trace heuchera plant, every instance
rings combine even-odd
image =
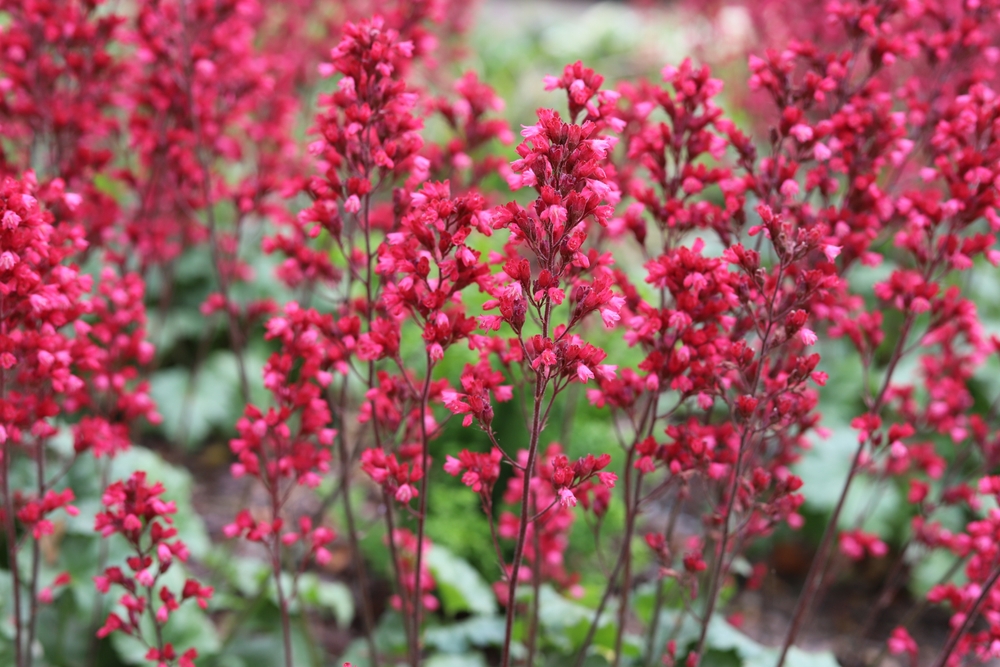
[[[516,148],[499,96],[472,71],[449,80],[470,2],[290,2],[283,10],[252,0],[145,0],[120,9],[92,0],[0,0],[0,501],[15,667],[36,664],[39,609],[70,576],[41,581],[41,541],[77,509],[68,474],[83,456],[105,460],[129,448],[141,426],[162,421],[148,392],[156,351],[146,332],[146,281],[156,281],[159,327],[171,316],[180,258],[207,249],[213,284],[200,312],[223,320],[245,407],[230,441],[232,476],[251,478],[268,498],[264,510],[241,508],[222,533],[260,545],[276,591],[285,667],[294,666],[291,620],[301,574],[331,561],[334,540],[347,541],[369,664],[423,663],[426,626],[442,605],[430,564],[429,498],[443,469],[479,500],[497,562],[482,564],[505,616],[498,664],[536,664],[544,652],[543,585],[575,596],[584,593],[569,550],[572,527],[584,515],[610,568],[584,636],[567,660],[582,666],[610,616],[615,667],[640,650],[646,664],[699,665],[748,548],[782,527],[800,529],[810,489],[794,471],[806,451],[827,446],[821,388],[851,364],[862,376],[851,460],[775,659],[781,667],[828,583],[847,562],[889,558],[889,573],[861,633],[866,636],[916,560],[947,552],[956,564],[926,596],[951,614],[948,639],[933,659],[935,667],[1000,657],[1000,437],[995,396],[981,400],[981,369],[1000,355],[1000,338],[984,329],[973,277],[996,271],[1000,171],[1000,3],[996,0],[829,0],[819,8],[782,0],[736,0],[756,22],[745,82],[724,83],[690,60],[662,66],[660,79],[608,83],[580,61],[537,83],[556,96],[523,125]],[[186,599],[206,608],[214,589],[190,577],[178,588],[163,578],[189,551],[176,532],[163,485],[139,471],[124,480],[108,480],[94,530],[128,543],[130,557],[92,573],[99,592],[124,591],[95,636],[126,632],[144,643],[151,664],[191,667],[198,651],[164,641],[163,628]],[[361,497],[378,509],[406,651],[402,657],[379,645],[370,567],[362,551]],[[874,489],[869,513],[890,485],[904,486],[913,515],[901,545],[844,512],[848,496],[862,478]],[[550,425],[583,399],[606,416],[619,443],[583,454]],[[244,252],[257,241],[291,296],[284,304],[258,297]],[[291,504],[292,493],[320,488],[330,478],[342,521]],[[921,653],[909,618],[885,637],[885,650],[917,665]],[[449,427],[477,430],[484,445],[439,453]],[[248,370],[247,350],[255,340],[271,350],[260,378]],[[499,428],[494,416],[510,402],[520,407],[523,431]],[[643,579],[654,581],[648,622],[635,603]],[[623,517],[620,533],[600,541],[613,505]],[[744,104],[753,119],[739,126],[722,102]],[[296,136],[296,122],[313,113],[308,140]],[[699,7],[721,26],[717,3]],[[655,505],[668,507],[666,521],[650,519]],[[53,444],[65,432],[72,451]],[[444,129],[424,133],[427,117]]]

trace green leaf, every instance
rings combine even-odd
[[[470,652],[472,653],[454,654],[436,654],[431,656],[422,663],[425,667],[486,667],[487,664],[484,657],[479,652]]]
[[[435,578],[445,612],[450,615],[466,612],[488,616],[497,613],[497,604],[494,592],[475,568],[446,548],[439,545],[432,545],[427,556],[427,563]]]
[[[912,565],[908,586],[915,598],[923,599],[933,586],[943,583],[943,579],[955,565],[958,560],[956,556],[951,553],[941,550],[935,550],[923,557],[918,559],[916,563]],[[959,567],[948,581],[961,585],[966,579],[964,569]]]
[[[426,644],[444,653],[463,653],[474,647],[482,648],[490,646],[499,646],[503,643],[505,631],[505,619],[500,616],[475,616],[465,620],[441,626],[431,627],[425,630],[424,637]]]
[[[240,385],[238,363],[234,353],[227,351],[216,351],[208,357],[193,380],[190,370],[183,368],[166,368],[154,374],[150,384],[150,394],[156,402],[163,417],[163,430],[168,439],[186,445],[197,444],[204,441],[213,430],[230,431],[238,416],[241,402],[239,392]]]
[[[390,611],[382,615],[374,634],[375,643],[379,651],[390,654],[394,652],[400,654],[406,651],[406,634],[400,614],[394,611]],[[366,641],[362,638],[356,640],[350,644],[345,652],[334,664],[339,665],[349,661],[354,667],[370,667],[371,662]]]
[[[332,612],[338,626],[343,628],[349,626],[354,616],[354,603],[352,593],[346,585],[340,582],[324,581],[311,572],[300,575],[299,582],[300,599],[308,607],[325,610]]]
[[[857,448],[857,433],[847,425],[832,428],[829,437],[804,454],[802,458],[794,467],[794,471],[803,481],[802,493],[805,497],[806,506],[820,512],[831,512],[838,500],[848,473],[852,459]]]
[[[711,620],[706,637],[706,645],[710,651],[718,654],[712,658],[711,664],[724,665],[736,664],[740,667],[774,667],[780,653],[780,648],[763,646],[737,629],[717,614]],[[787,655],[784,663],[785,667],[840,667],[832,653],[828,651],[815,653],[808,652],[792,647]],[[693,649],[697,642],[700,630],[699,624],[685,614],[678,635],[678,652]],[[669,611],[661,614],[661,627],[672,627],[678,612]],[[735,664],[729,659],[734,654],[738,660]],[[710,654],[706,651],[706,665]]]

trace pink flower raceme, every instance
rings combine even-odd
[[[30,171],[21,182],[6,177],[0,183],[0,299],[4,300],[0,336],[0,372],[4,394],[0,403],[0,454],[7,470],[22,456],[35,457],[48,456],[46,442],[57,433],[56,418],[80,419],[72,426],[73,451],[61,465],[68,466],[85,453],[110,456],[129,447],[128,427],[143,416],[154,424],[160,420],[144,382],[138,382],[139,368],[151,360],[152,346],[145,340],[142,280],[131,274],[122,279],[109,267],[102,272],[97,295],[89,294],[94,281],[70,262],[87,248],[81,226],[56,222],[33,195],[39,185]],[[52,514],[60,508],[75,516],[72,489],[54,490],[57,478],[37,480],[48,489],[38,494],[15,489],[11,494],[12,507],[4,508],[36,539],[53,531]],[[4,489],[11,482],[4,476]]]
[[[600,472],[610,463],[610,456],[587,456],[571,464],[558,444],[552,444],[546,450],[531,484],[533,499],[530,504],[531,517],[521,518],[510,512],[500,514],[498,533],[502,538],[517,539],[522,521],[526,521],[528,538],[525,552],[526,566],[539,569],[541,577],[573,591],[579,576],[564,571],[563,554],[570,529],[579,510],[573,510],[578,503],[602,516],[610,499],[609,489],[614,487],[616,480],[614,473]],[[513,505],[519,501],[525,485],[523,472],[515,468],[515,475],[509,482],[504,494],[504,502]],[[502,602],[507,603],[502,593],[508,590],[501,583],[498,587]],[[527,451],[521,450],[518,463],[526,461]]]
[[[364,450],[361,455],[362,469],[368,474],[371,479],[404,506],[418,495],[418,483],[424,475],[418,458],[411,463],[400,463],[395,454],[387,454],[380,448]]]
[[[0,52],[7,54],[0,66],[0,77],[4,82],[0,97],[0,124],[4,129],[5,144],[0,160],[0,176],[9,177],[34,168],[40,174],[36,197],[61,220],[82,225],[87,241],[99,252],[110,237],[118,235],[119,202],[99,186],[98,179],[113,171],[115,138],[124,129],[121,114],[115,112],[122,83],[130,71],[128,60],[119,54],[119,45],[128,33],[124,17],[103,3],[84,0],[69,0],[57,3],[27,3],[5,0],[0,7],[7,18],[0,40]],[[37,153],[38,141],[53,149]]]
[[[448,455],[443,467],[446,472],[453,476],[461,475],[462,482],[475,492],[487,496],[492,496],[493,486],[499,478],[502,452],[495,448],[488,453],[470,452],[466,450],[460,451],[458,459]]]
[[[116,482],[108,487],[102,499],[104,511],[97,514],[94,528],[106,538],[118,533],[128,542],[133,554],[126,559],[127,570],[117,566],[106,567],[104,573],[94,578],[97,589],[106,594],[115,586],[125,590],[119,601],[125,613],[111,612],[97,633],[100,638],[117,631],[135,636],[150,646],[145,658],[160,665],[170,664],[192,667],[198,652],[192,648],[178,654],[172,644],[162,641],[162,627],[168,623],[170,615],[186,600],[193,599],[204,610],[214,590],[189,577],[180,591],[172,590],[160,580],[176,559],[184,563],[188,557],[188,547],[178,538],[170,516],[177,512],[174,502],[161,500],[165,490],[161,483],[147,484],[145,473],[140,471],[133,474],[128,480]],[[157,628],[156,637],[143,636],[143,618],[146,614]]]
[[[71,489],[66,489],[61,492],[49,490],[40,499],[23,498],[21,493],[17,492],[14,499],[16,508],[15,515],[17,519],[25,529],[29,530],[34,538],[38,540],[44,535],[52,534],[54,529],[52,521],[46,517],[57,510],[61,509],[71,516],[79,515],[79,511],[72,503],[76,497]]]

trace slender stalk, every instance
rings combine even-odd
[[[806,617],[808,608],[821,583],[822,575],[826,568],[831,555],[834,538],[837,532],[836,527],[847,497],[850,486],[857,473],[861,456],[868,440],[859,443],[852,461],[848,475],[836,506],[829,520],[817,553],[812,562],[806,578],[806,583],[802,593],[799,597],[793,612],[791,624],[788,631],[776,667],[782,666],[789,650]]]
[[[386,521],[389,534],[389,546],[396,587],[400,597],[401,605],[404,615],[404,628],[409,654],[413,656],[415,640],[412,635],[412,625],[406,622],[405,615],[408,605],[407,596],[403,581],[398,551],[395,541],[395,532],[392,505],[392,498],[383,489],[383,501],[386,508]]]
[[[743,459],[747,448],[749,425],[741,438],[737,461],[733,470],[725,513],[722,518],[721,537],[715,549],[715,554],[707,599],[698,641],[695,651],[699,661],[703,653],[707,636],[707,632],[716,604],[723,577],[725,559],[729,544],[731,519],[735,505]]]
[[[664,603],[664,587],[662,578],[657,580],[657,588],[654,605],[647,636],[647,642],[646,661],[649,666],[653,667],[656,663],[659,653],[655,646],[655,640],[659,624],[659,619]],[[671,508],[665,535],[667,545],[672,544],[674,534],[683,503],[680,499],[676,499]]]
[[[32,647],[34,643],[37,626],[38,596],[38,584],[40,564],[40,542],[35,538],[32,542],[32,557],[31,576],[28,583],[29,595],[29,612],[26,644],[24,657],[26,666],[31,667],[33,660],[33,654]],[[38,440],[36,455],[37,492],[40,499],[44,496],[45,488],[44,442]]]
[[[918,617],[920,616],[930,603],[928,599],[924,596],[906,615],[897,625],[905,628]],[[946,573],[937,580],[936,585],[942,585],[951,580],[954,575],[958,572],[965,562],[965,556],[955,561]],[[874,667],[882,664],[882,661],[888,651],[888,642],[882,642],[882,646],[879,653],[874,659],[866,664]],[[864,633],[859,637],[864,638]]]
[[[851,464],[848,474],[834,510],[828,522],[818,551],[808,571],[805,586],[797,602],[792,615],[792,619],[782,647],[776,667],[782,667],[789,651],[804,622],[814,598],[822,582],[823,576],[830,558],[839,519],[852,483],[857,474],[861,456],[868,441],[867,437],[859,443]],[[893,374],[902,356],[910,330],[913,324],[915,317],[911,310],[905,319],[887,368],[886,374],[881,387],[870,408],[872,415],[880,412]]]
[[[528,667],[533,667],[537,646],[540,605],[541,566],[540,559],[540,545],[539,534],[537,527],[533,532],[533,543],[535,555],[532,564],[532,609],[528,640],[528,656],[527,663]]]
[[[637,485],[635,493],[631,493],[630,482],[636,448],[632,445],[627,450],[624,474],[626,514],[626,532],[617,557],[615,566],[609,577],[603,594],[585,638],[578,652],[574,663],[575,667],[581,667],[585,659],[587,651],[596,633],[598,624],[620,574],[623,568],[627,568],[628,573],[623,579],[622,586],[630,586],[631,566],[629,562],[631,557],[631,543],[634,532],[634,520],[639,508],[641,483]],[[623,593],[623,599],[619,609],[619,632],[616,636],[616,656],[620,651],[625,616],[623,610],[627,601],[627,593]],[[649,421],[648,428],[651,430],[655,422],[655,418]]]
[[[417,546],[415,568],[415,585],[413,619],[414,652],[411,656],[411,667],[419,667],[420,659],[420,635],[422,608],[422,574],[424,537],[427,512],[428,482],[429,476],[429,441],[426,425],[426,417],[431,379],[434,364],[428,353],[426,363],[427,370],[420,401],[420,423],[422,444],[421,457],[421,467],[422,471],[419,506],[419,513],[417,519]]]
[[[10,475],[10,457],[14,448],[5,443],[3,455],[3,489],[4,523],[8,560],[12,585],[15,655],[15,666],[20,667],[25,667],[22,658],[22,649],[23,641],[22,632],[20,590],[21,585],[17,560],[17,547],[16,528],[14,522],[14,509],[9,487]]]
[[[2,477],[3,511],[5,538],[12,586],[15,651],[15,667],[24,667],[22,659],[22,645],[23,641],[21,620],[20,581],[17,559],[17,543],[14,506],[10,486],[10,464],[14,449],[8,438],[2,444]],[[0,402],[6,401],[6,370],[0,366]],[[0,330],[6,336],[6,328],[3,297],[0,294]]]
[[[619,557],[611,574],[608,578],[608,585],[606,585],[604,592],[596,610],[587,634],[578,652],[574,663],[574,667],[582,667],[585,659],[587,649],[592,642],[597,630],[600,619],[613,591],[613,582],[617,580],[625,561]]]
[[[90,638],[87,667],[95,667],[98,641],[97,632],[101,624],[101,617],[104,610],[102,597],[95,597],[94,605],[92,610],[88,633]],[[107,546],[108,540],[101,539],[99,548],[97,572],[104,572],[107,564],[108,550]],[[101,489],[106,489],[108,485],[109,465],[110,461],[106,458],[101,460]]]
[[[508,599],[505,624],[505,633],[501,663],[502,667],[509,667],[510,663],[517,586],[519,578],[519,570],[523,556],[526,539],[530,500],[530,481],[533,474],[541,427],[541,407],[546,381],[541,373],[536,373],[533,411],[528,456],[524,473],[524,488],[522,493],[520,513],[521,518],[509,582]]]
[[[271,551],[272,561],[272,570],[274,577],[278,599],[282,630],[285,667],[293,667],[293,656],[292,652],[290,614],[282,580],[281,542],[275,534]],[[277,518],[281,510],[280,487],[276,478],[273,484],[269,486],[272,504],[272,519]]]
[[[152,618],[156,641],[156,647],[162,657],[165,646],[161,624],[156,618],[154,609],[153,600],[155,600],[153,585],[145,587],[148,603],[147,610]],[[137,541],[136,545],[138,553],[142,552]]]
[[[658,579],[656,583],[656,590],[654,602],[654,606],[647,631],[646,649],[645,656],[646,663],[649,667],[653,667],[656,663],[656,654],[655,641],[659,624],[659,617],[662,611],[664,600],[664,588],[662,579]]]
[[[618,611],[618,624],[615,642],[615,650],[612,665],[617,667],[620,663],[623,641],[628,613],[628,602],[630,593],[632,576],[631,547],[641,488],[642,474],[638,474],[634,482],[635,490],[632,489],[632,456],[629,456],[624,473],[624,492],[626,503],[626,528],[621,551],[621,559],[624,563],[624,570],[620,587],[620,597]]]
[[[374,617],[369,598],[368,581],[365,563],[361,552],[356,523],[350,497],[351,461],[344,431],[343,423],[339,440],[340,474],[340,488],[343,496],[345,519],[352,556],[356,570],[355,582],[363,619],[365,641],[368,647],[372,667],[378,667],[379,662],[373,634],[374,628]],[[345,376],[345,387],[347,380]]]

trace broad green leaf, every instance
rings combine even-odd
[[[433,545],[429,550],[427,557],[428,566],[434,575],[445,612],[450,615],[466,612],[488,616],[497,613],[497,604],[494,592],[477,570],[464,560],[456,556],[448,549],[439,545]]]
[[[425,630],[424,637],[427,644],[444,653],[463,653],[474,647],[500,646],[503,642],[505,631],[505,619],[500,616],[475,616],[468,619],[440,626],[432,627]]]
[[[822,512],[831,511],[836,504],[849,471],[851,462],[857,447],[857,433],[847,425],[832,428],[830,436],[824,440],[817,441],[812,449],[805,453],[800,461],[794,465],[794,471],[803,481],[802,493],[805,497],[805,504],[811,509]]]
[[[332,612],[338,626],[343,628],[349,625],[354,615],[354,600],[350,590],[344,583],[332,581],[324,581],[311,572],[299,576],[299,597],[307,608],[320,609]]]
[[[486,667],[487,665],[484,657],[480,653],[474,652],[455,655],[457,654],[436,654],[431,656],[422,663],[425,667]]]
[[[919,599],[925,597],[932,587],[941,583],[947,583],[942,579],[954,568],[957,558],[953,554],[939,549],[917,559],[911,567],[909,582],[909,589],[913,595]],[[964,568],[958,567],[952,576],[948,580],[960,585],[966,581]]]
[[[187,445],[201,443],[215,428],[226,432],[231,431],[240,412],[239,377],[238,365],[235,355],[229,351],[217,351],[209,356],[192,380],[191,372],[184,368],[166,368],[154,374],[150,384],[150,394],[155,401],[163,417],[163,430],[168,439]]]

